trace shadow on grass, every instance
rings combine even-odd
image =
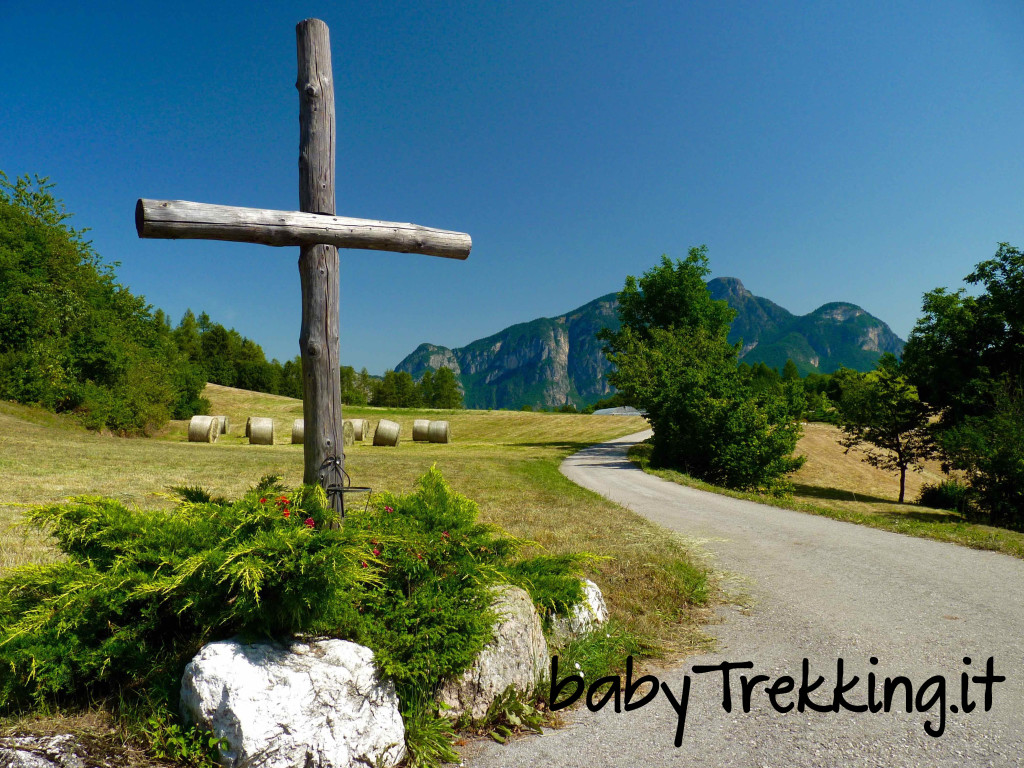
[[[517,447],[534,448],[550,448],[567,451],[575,453],[595,445],[591,442],[579,442],[560,440],[554,440],[546,442],[533,441],[529,442],[522,442],[518,441],[506,443],[508,445]]]
[[[846,490],[816,486],[799,483],[794,483],[794,495],[820,499],[894,504],[898,503],[893,499],[852,492]]]
[[[934,512],[924,512],[915,510],[906,512],[892,511],[881,513],[882,516],[895,520],[908,519],[926,523],[967,524],[969,521],[957,513],[949,511],[937,510]]]

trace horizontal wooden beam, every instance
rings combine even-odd
[[[179,201],[139,199],[136,208],[136,225],[139,238],[178,239],[202,239],[256,243],[274,246],[302,246],[326,244],[338,247],[412,253],[465,260],[471,251],[472,241],[468,234],[425,227],[413,224],[351,218],[324,214],[270,210]]]

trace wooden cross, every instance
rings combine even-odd
[[[414,253],[460,259],[468,258],[472,243],[469,235],[410,224],[348,218],[335,216],[335,125],[333,84],[328,27],[322,20],[308,19],[297,24],[298,76],[296,85],[300,95],[299,212],[276,211],[178,201],[139,200],[136,207],[136,226],[140,238],[177,238],[221,240],[300,247],[299,267],[302,297],[302,324],[299,338],[304,382],[304,483],[324,486],[338,515],[344,516],[342,430],[339,345],[339,279],[338,248],[356,248]]]

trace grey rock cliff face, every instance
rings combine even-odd
[[[617,297],[613,292],[563,315],[517,324],[491,336],[454,349],[424,343],[395,367],[418,379],[424,371],[445,365],[458,375],[467,408],[518,408],[525,406],[559,407],[570,402],[580,407],[613,394],[606,377],[611,368],[595,335],[604,327],[618,330]],[[712,298],[726,301],[737,313],[730,330],[729,342],[742,342],[740,358],[750,364],[761,362],[780,370],[791,357],[803,374],[813,371],[832,372],[842,365],[859,370],[870,370],[882,353],[901,354],[903,343],[885,323],[853,304],[828,303],[808,315],[796,316],[770,300],[753,294],[737,278],[721,277],[707,283]]]
[[[615,294],[610,294],[559,317],[543,318],[509,327],[499,333],[454,350],[424,343],[396,366],[396,370],[409,372],[416,380],[427,370],[445,365],[458,375],[468,408],[518,408],[524,406],[556,407],[571,403],[581,406],[612,394],[606,376],[611,367],[601,352],[602,345],[595,336],[602,327],[618,327]]]

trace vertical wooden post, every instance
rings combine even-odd
[[[301,356],[304,380],[304,484],[319,483],[327,489],[340,484],[343,456],[339,345],[339,268],[337,247],[328,245],[301,246],[299,262],[302,295]],[[319,19],[308,19],[297,24],[298,79],[296,84],[300,98],[299,193],[301,212],[335,214],[335,115],[333,80],[328,26]],[[335,509],[343,516],[343,493],[330,494]]]

